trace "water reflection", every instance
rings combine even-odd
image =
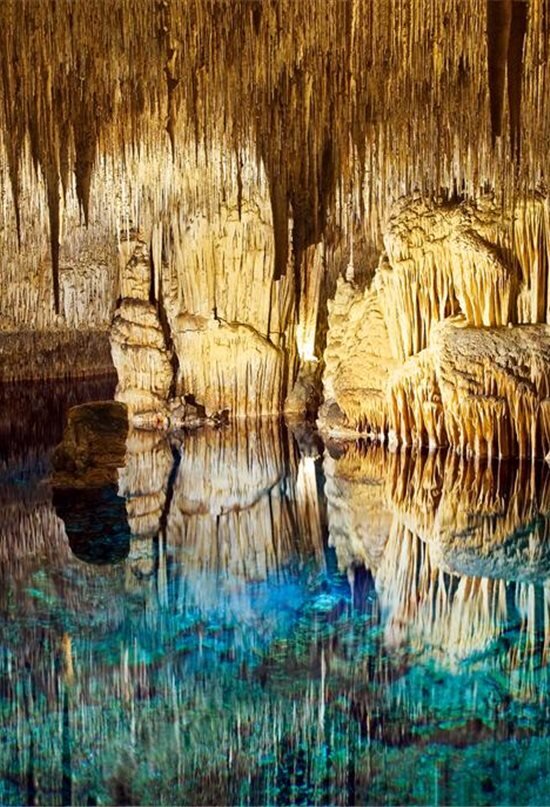
[[[119,496],[115,486],[107,485],[99,488],[85,489],[54,489],[53,504],[57,517],[63,521],[69,545],[74,555],[81,560],[93,564],[114,564],[122,561],[129,555],[131,534],[128,524],[124,499]]]
[[[466,660],[485,669],[492,668],[507,676],[504,683],[520,698],[536,697],[540,681],[537,673],[543,670],[546,687],[550,640],[550,474],[547,465],[535,462],[522,464],[469,462],[453,454],[391,454],[378,447],[357,446],[325,459],[330,535],[343,570],[363,562],[373,571],[387,651],[411,659],[428,658],[456,671]],[[375,512],[375,517],[362,522],[365,513]]]
[[[9,474],[0,490],[5,515],[0,546],[0,803],[324,803],[540,803],[547,786],[549,686],[550,594],[547,551],[548,477],[546,466],[471,465],[452,456],[389,454],[378,448],[328,446],[321,458],[318,441],[300,434],[299,445],[278,420],[177,434],[112,430],[81,415],[68,422],[49,485],[43,472],[21,482]]]

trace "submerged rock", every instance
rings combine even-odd
[[[70,409],[62,441],[55,450],[53,457],[54,472],[51,479],[53,490],[53,504],[59,518],[63,521],[69,545],[76,556],[87,563],[110,564],[119,562],[128,555],[130,546],[130,532],[124,498],[118,495],[118,474],[125,461],[128,430],[127,408],[121,403],[110,401],[83,404]]]

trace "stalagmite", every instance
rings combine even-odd
[[[169,393],[172,386],[173,372],[165,337],[156,306],[149,301],[151,292],[152,268],[147,246],[139,236],[133,237],[121,249],[121,275],[120,286],[123,296],[114,318],[110,336],[112,357],[118,376],[116,398],[128,407],[131,418],[142,413],[152,413],[161,419],[166,416]]]
[[[165,413],[168,396],[172,381],[172,367],[168,358],[164,336],[159,323],[155,307],[150,303],[140,300],[125,300],[118,309],[113,324],[110,337],[113,362],[118,373],[117,400],[127,405],[132,415],[147,412],[159,413],[159,418]]]

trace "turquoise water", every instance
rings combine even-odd
[[[544,804],[550,801],[549,675],[550,621],[547,521],[550,510],[550,487],[545,467],[463,465],[450,458],[396,457],[364,447],[323,446],[315,439],[296,438],[279,423],[167,436],[131,434],[115,481],[77,490],[52,486],[51,450],[61,438],[68,404],[79,400],[65,388],[51,393],[50,413],[42,427],[24,428],[19,411],[2,433],[0,556],[0,803],[7,804]],[[106,397],[104,388],[81,388],[80,399]]]

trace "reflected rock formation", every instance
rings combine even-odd
[[[168,438],[160,434],[130,431],[125,467],[120,470],[119,492],[125,497],[129,521],[132,529],[131,567],[138,580],[149,575],[155,565],[163,567],[165,589],[169,584],[170,569],[186,581],[185,585],[196,592],[198,606],[217,601],[220,587],[245,590],[249,583],[265,581],[283,571],[285,566],[300,557],[320,560],[323,552],[321,518],[318,502],[317,471],[314,458],[296,458],[292,441],[277,420],[266,419],[250,424],[240,424],[216,429],[210,427]]]
[[[124,499],[118,495],[118,470],[125,462],[128,421],[126,407],[114,402],[98,402],[74,407],[70,410],[62,441],[55,450],[53,458],[54,472],[51,481],[53,489],[53,504],[57,515],[63,522],[70,547],[75,556],[89,564],[111,564],[120,562],[127,557],[130,546],[130,535]]]
[[[71,547],[77,556],[97,563],[108,545],[112,545],[112,558],[129,554],[129,567],[137,581],[151,576],[162,555],[165,562],[181,565],[181,573],[190,577],[197,572],[228,575],[231,580],[264,581],[298,556],[320,559],[323,553],[322,518],[318,497],[318,463],[314,454],[299,457],[293,440],[279,420],[266,418],[250,423],[238,422],[222,427],[205,426],[194,431],[165,432],[128,429],[127,406],[117,402],[88,404],[71,409],[63,440],[54,452],[53,502],[59,517],[63,520]],[[118,535],[124,544],[124,553],[113,546]]]
[[[373,573],[381,610],[387,647],[406,654],[433,654],[440,662],[454,664],[489,650],[503,635],[518,631],[505,663],[509,670],[524,663],[529,667],[546,663],[550,639],[550,472],[546,464],[534,462],[515,463],[466,460],[455,453],[391,453],[380,447],[358,444],[345,450],[332,446],[325,456],[326,488],[330,541],[335,547],[342,570],[363,562]]]
[[[431,556],[438,559],[437,565],[457,574],[520,580],[527,582],[541,581],[550,576],[550,472],[546,463],[465,461],[453,453],[407,456],[392,484],[391,499],[396,516],[405,527],[430,545]]]

